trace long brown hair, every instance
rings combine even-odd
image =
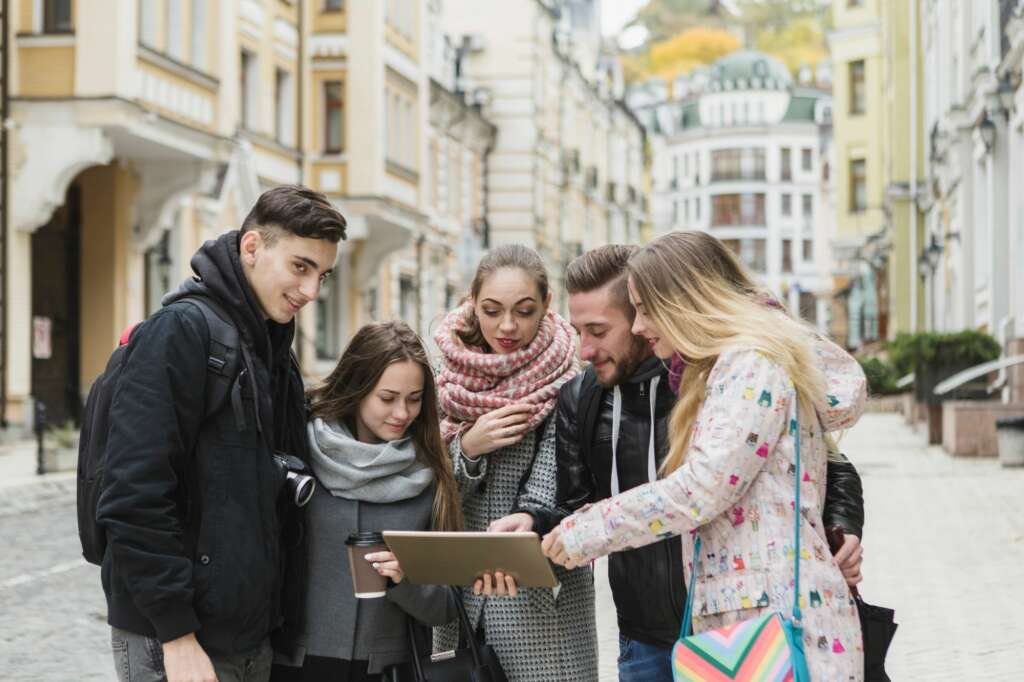
[[[387,367],[396,362],[411,361],[419,365],[423,371],[424,385],[421,410],[409,428],[417,457],[432,470],[436,487],[432,513],[434,530],[457,531],[463,527],[462,506],[450,459],[441,439],[437,392],[433,373],[422,341],[408,325],[400,320],[365,325],[354,335],[331,374],[320,384],[308,392],[312,416],[342,422],[355,434],[355,416],[363,399],[373,391]]]
[[[662,466],[662,473],[668,473],[679,467],[684,460],[698,411],[704,400],[707,379],[720,354],[731,347],[757,350],[784,369],[795,384],[802,411],[807,415],[814,415],[813,399],[825,396],[825,378],[814,360],[812,345],[814,330],[782,310],[765,305],[758,295],[764,293],[753,282],[732,252],[718,239],[699,231],[678,231],[663,235],[640,249],[628,262],[630,281],[649,315],[667,341],[686,361],[678,399],[670,421],[671,441],[670,452]]]
[[[480,260],[471,284],[468,299],[476,300],[485,281],[495,272],[501,269],[508,268],[523,270],[537,285],[541,302],[546,301],[549,293],[549,281],[547,271],[542,259],[536,251],[520,244],[508,244],[493,248]],[[475,312],[469,315],[467,328],[455,332],[464,345],[480,348],[486,351],[491,351],[484,337]]]

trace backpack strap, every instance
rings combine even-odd
[[[246,427],[246,418],[241,396],[242,382],[247,378],[251,378],[251,363],[240,340],[238,330],[232,319],[219,304],[206,297],[190,297],[182,299],[199,309],[203,315],[209,331],[209,342],[207,362],[207,368],[209,376],[204,408],[204,415],[208,417],[218,410],[230,396],[237,429],[242,432]]]

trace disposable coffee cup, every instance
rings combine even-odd
[[[348,549],[349,563],[353,582],[354,596],[358,598],[377,598],[385,596],[387,583],[387,578],[379,574],[373,567],[372,563],[366,560],[366,555],[382,551],[389,551],[382,534],[378,532],[358,532],[350,535],[345,543]]]

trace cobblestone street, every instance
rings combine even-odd
[[[1019,680],[1024,663],[1024,614],[1016,591],[1024,581],[1024,515],[1015,512],[1024,496],[1024,470],[1006,470],[993,460],[952,459],[938,448],[923,447],[921,434],[911,432],[898,416],[871,414],[843,438],[842,446],[863,473],[867,506],[864,597],[870,602],[895,607],[900,628],[889,656],[889,670],[894,680]],[[72,486],[59,477],[44,483],[0,484],[0,644],[0,679],[62,682],[113,679],[98,570],[79,559]],[[617,645],[614,612],[601,561],[597,567],[601,680],[614,680]],[[18,456],[0,454],[0,474],[9,475],[4,460]]]

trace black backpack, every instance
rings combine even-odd
[[[126,331],[117,349],[113,352],[103,373],[98,376],[90,390],[84,408],[79,446],[77,478],[77,503],[78,529],[84,558],[91,563],[101,566],[106,549],[107,541],[105,528],[97,522],[98,502],[104,486],[105,455],[110,425],[110,408],[116,385],[133,346],[131,340],[142,322]],[[209,344],[207,362],[209,375],[204,405],[204,420],[218,411],[230,395],[234,406],[237,425],[241,429],[245,428],[240,393],[244,372],[238,369],[247,365],[245,350],[241,346],[237,329],[228,314],[211,299],[199,297],[178,299],[192,304],[202,312],[209,330]]]

